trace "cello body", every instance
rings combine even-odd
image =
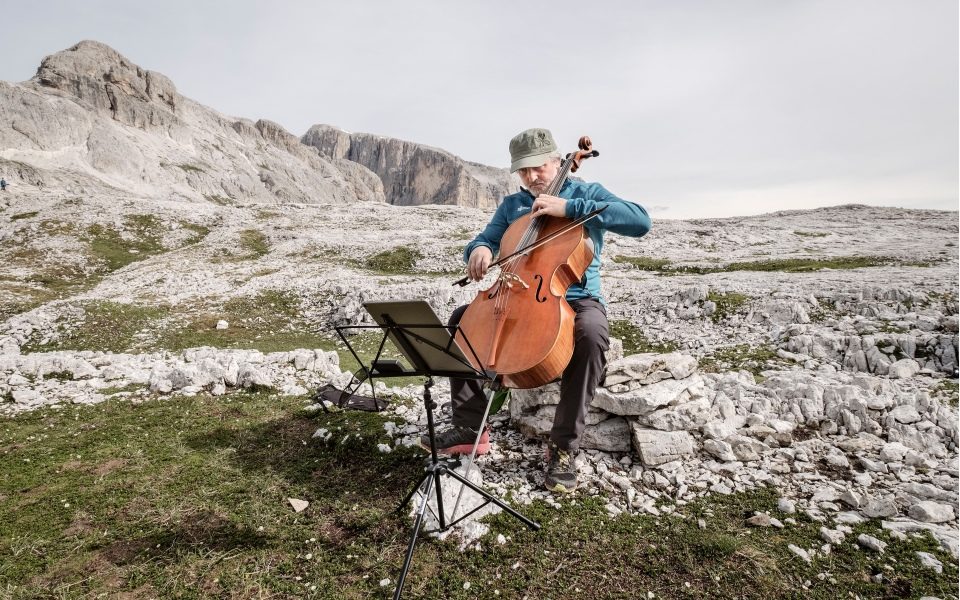
[[[491,287],[478,293],[461,318],[457,341],[475,368],[496,373],[504,386],[517,389],[535,388],[551,382],[560,376],[571,359],[574,342],[574,311],[564,298],[568,287],[582,278],[593,258],[592,243],[582,225],[576,225],[547,243],[523,253],[503,266],[499,277]],[[512,223],[501,238],[500,255],[508,255],[532,241],[524,238],[531,227],[538,230],[537,237],[542,239],[571,224],[570,219],[548,216],[532,216],[529,212]]]

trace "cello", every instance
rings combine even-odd
[[[480,371],[496,373],[503,387],[528,390],[558,379],[573,356],[574,312],[565,299],[567,289],[582,278],[594,256],[593,245],[582,224],[602,212],[602,208],[574,221],[566,218],[528,213],[515,220],[503,234],[500,246],[501,258],[489,266],[500,266],[500,273],[488,289],[480,291],[463,314],[455,338],[474,367]],[[569,174],[578,170],[582,161],[599,155],[586,135],[579,139],[579,150],[566,156],[544,195],[557,196]],[[463,278],[454,285],[466,285],[468,278]]]

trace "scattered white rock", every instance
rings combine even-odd
[[[808,564],[812,564],[812,559],[808,551],[801,548],[793,544],[789,544],[788,549],[794,554]]]
[[[933,570],[938,574],[943,572],[943,563],[931,554],[926,552],[918,551],[915,553],[923,567]]]
[[[296,513],[303,512],[309,506],[309,502],[304,500],[293,498],[288,498],[288,501],[293,508]]]
[[[887,545],[888,544],[872,536],[865,534],[860,534],[857,539],[857,543],[862,547],[876,552],[883,553]]]
[[[792,514],[796,513],[796,505],[795,501],[785,497],[781,497],[778,501],[778,510],[786,514]]]
[[[753,527],[771,527],[771,520],[770,516],[764,513],[757,513],[746,520],[746,525]]]
[[[820,527],[820,537],[825,542],[832,545],[838,545],[844,540],[845,536],[844,532],[837,530],[832,530],[824,526]]]
[[[929,523],[940,523],[954,520],[955,514],[953,506],[930,501],[921,501],[911,506],[909,510],[909,516],[918,521]]]

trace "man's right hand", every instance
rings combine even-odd
[[[487,246],[479,246],[470,253],[468,264],[468,274],[471,280],[478,281],[484,277],[493,259],[492,251]]]

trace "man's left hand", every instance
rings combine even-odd
[[[567,200],[559,197],[542,194],[535,199],[532,208],[532,215],[537,216],[548,215],[558,217],[566,217],[566,206]]]

